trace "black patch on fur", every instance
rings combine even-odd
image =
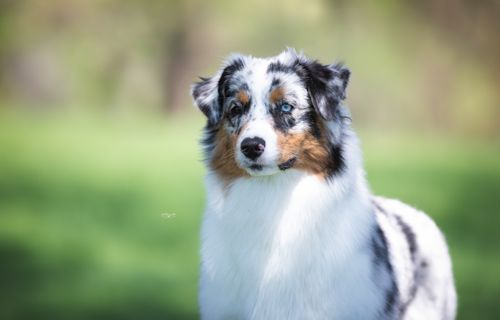
[[[376,265],[390,265],[389,261],[388,250],[385,236],[383,232],[379,226],[377,225],[374,238],[372,240],[372,247],[374,254],[374,261]]]
[[[275,106],[271,106],[270,108],[270,112],[273,118],[274,122],[274,127],[285,134],[289,131],[288,130],[296,125],[296,120],[293,116],[292,114],[288,114],[281,112],[280,107],[279,105]]]
[[[391,283],[389,287],[385,292],[384,315],[388,316],[392,315],[399,310],[399,301],[400,299],[399,294],[392,265],[389,258],[389,251],[386,237],[379,225],[376,225],[375,235],[372,241],[373,250],[374,254],[375,264],[380,267],[385,268],[388,274],[391,279]]]
[[[410,254],[413,265],[413,277],[412,282],[409,293],[408,300],[404,302],[401,306],[401,314],[404,314],[409,304],[412,302],[416,295],[419,284],[420,278],[426,272],[423,272],[427,265],[427,261],[417,262],[418,257],[417,254],[418,249],[416,240],[416,236],[414,232],[408,224],[398,215],[394,215],[395,218],[408,244]]]
[[[243,69],[244,67],[244,61],[240,58],[236,58],[232,63],[225,67],[218,82],[218,106],[221,115],[223,113],[223,109],[225,97],[229,94],[229,84],[230,80],[234,73]]]
[[[343,147],[342,143],[336,144],[331,143],[329,147],[329,162],[327,165],[327,176],[330,180],[336,175],[344,171],[346,166],[345,161],[343,154]]]
[[[293,66],[286,65],[278,61],[279,62],[274,62],[269,64],[267,69],[267,73],[280,72],[288,73],[292,73],[296,71],[295,70]]]
[[[399,293],[395,280],[393,280],[390,288],[386,290],[386,298],[384,312],[387,315],[391,315],[398,312],[400,308],[399,303]]]
[[[281,84],[281,80],[278,78],[273,78],[271,85],[271,88],[278,86]]]
[[[414,299],[421,283],[426,276],[428,266],[428,262],[420,257],[418,253],[418,247],[416,239],[416,235],[410,226],[398,215],[388,212],[374,199],[372,201],[377,211],[387,216],[393,217],[407,241],[411,260],[413,265],[413,278],[409,289],[407,301],[400,301],[398,309],[400,316],[404,315],[408,307]]]
[[[372,203],[375,207],[377,210],[378,211],[384,214],[385,215],[387,215],[387,213],[383,207],[381,206],[380,205],[375,199],[372,199]]]
[[[389,256],[389,250],[387,240],[385,234],[377,222],[375,227],[374,236],[372,240],[372,248],[374,255],[374,263],[376,266],[385,268],[391,280],[391,284],[385,293],[385,300],[383,313],[385,317],[396,316],[400,314],[401,306],[401,300],[395,277],[393,268]],[[384,209],[373,199],[373,203],[377,210],[378,210],[384,214],[387,214]]]
[[[413,263],[415,264],[416,262],[417,247],[416,236],[412,229],[411,228],[407,223],[403,221],[401,217],[397,215],[394,215],[397,222],[406,238],[410,252],[411,258]]]
[[[333,120],[335,116],[337,109],[341,102],[346,96],[345,92],[351,72],[341,64],[329,65],[324,65],[314,60],[313,61],[297,59],[294,65],[294,70],[301,79],[308,91],[311,104],[322,117],[326,120]]]
[[[299,120],[304,122],[308,124],[309,130],[309,131],[316,139],[320,139],[321,137],[321,132],[320,128],[318,124],[318,120],[315,112],[311,109],[303,114]]]
[[[226,113],[225,111],[225,117],[227,120],[229,125],[233,128],[235,128],[235,134],[239,134],[242,128],[241,126],[241,122],[244,115],[248,113],[252,104],[252,97],[247,93],[249,97],[249,99],[247,103],[243,104],[239,100],[233,101],[236,103],[242,108],[242,113],[236,116],[231,115],[231,111],[228,109]],[[242,90],[247,91],[249,90],[247,84],[243,84],[238,90],[232,90],[228,92],[227,97],[234,95],[238,92]]]

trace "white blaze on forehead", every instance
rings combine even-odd
[[[264,140],[266,145],[264,152],[257,160],[258,164],[276,166],[276,162],[279,157],[279,152],[277,144],[277,136],[273,126],[272,119],[267,109],[268,105],[265,100],[273,79],[267,75],[267,67],[270,62],[266,59],[262,59],[252,58],[247,61],[246,69],[248,70],[246,77],[246,82],[252,98],[252,105],[249,112],[249,119],[239,137],[237,145],[240,146],[242,141],[246,138],[251,138],[258,137]],[[246,160],[240,149],[237,152],[237,159],[242,163]]]
[[[246,78],[249,89],[254,100],[258,104],[262,104],[263,100],[265,96],[266,90],[269,90],[271,84],[272,78],[267,75],[267,68],[269,64],[269,60],[265,59],[251,58],[246,68],[249,72]]]

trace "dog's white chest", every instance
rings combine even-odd
[[[362,235],[367,234],[372,222],[368,219],[358,198],[344,197],[343,202],[335,202],[332,188],[316,177],[292,171],[277,179],[238,180],[223,197],[214,180],[208,179],[210,201],[205,217],[202,236],[203,240],[202,255],[204,266],[201,283],[201,300],[209,301],[215,316],[232,316],[238,317],[259,319],[266,318],[288,318],[301,317],[322,318],[327,315],[338,314],[346,318],[344,311],[352,313],[352,303],[375,309],[377,305],[368,287],[370,259],[369,255],[360,253],[366,242]],[[218,314],[214,306],[219,306],[225,313]],[[353,239],[353,233],[359,236]],[[364,289],[359,291],[361,283]],[[353,219],[358,214],[360,219]]]

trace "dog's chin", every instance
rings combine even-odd
[[[287,170],[292,168],[295,164],[296,158],[294,157],[282,163],[265,164],[253,163],[246,163],[239,166],[246,171],[250,176],[270,176]]]
[[[245,165],[241,167],[251,176],[259,177],[260,176],[270,176],[275,174],[279,172],[281,170],[279,170],[277,165],[267,165],[255,164],[251,164],[249,165]]]

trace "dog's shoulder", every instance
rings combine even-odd
[[[386,241],[389,261],[397,284],[398,302],[399,312],[406,314],[418,314],[424,311],[435,310],[441,310],[450,315],[454,313],[454,306],[455,302],[450,259],[445,239],[433,219],[423,212],[398,200],[381,197],[372,197],[377,224]],[[428,303],[435,304],[436,308],[429,308]],[[448,291],[449,295],[444,295],[443,291]],[[429,316],[434,319],[434,314]]]

